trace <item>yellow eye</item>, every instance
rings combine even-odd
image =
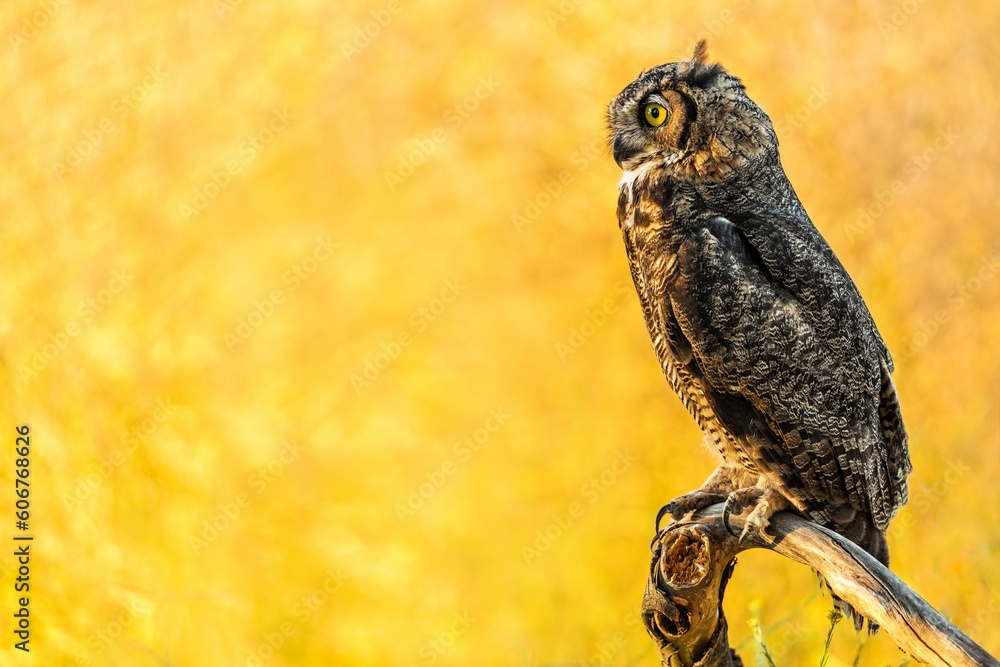
[[[666,121],[668,114],[667,109],[662,105],[655,103],[645,105],[644,114],[645,121],[652,127],[659,127]]]

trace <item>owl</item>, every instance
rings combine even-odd
[[[611,102],[608,112],[612,157],[623,170],[616,209],[629,265],[653,347],[668,382],[705,434],[706,443],[721,456],[721,463],[701,488],[676,499],[660,511],[676,517],[717,502],[725,502],[724,520],[748,512],[741,538],[754,532],[765,537],[771,515],[788,509],[843,535],[888,566],[885,529],[907,497],[907,477],[911,469],[906,434],[892,377],[893,361],[857,287],[808,216],[782,168],[772,121],[747,95],[741,81],[718,65],[706,62],[706,45],[701,41],[689,61],[665,64],[642,73]]]

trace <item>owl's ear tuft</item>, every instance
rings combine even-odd
[[[701,64],[705,64],[708,56],[707,41],[706,39],[701,39],[696,45],[691,60],[693,62]]]
[[[718,63],[708,64],[707,40],[703,39],[696,44],[691,60],[681,63],[678,72],[680,79],[685,81],[690,85],[705,89],[709,88],[724,71]]]

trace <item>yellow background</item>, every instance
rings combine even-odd
[[[699,36],[776,121],[785,168],[810,214],[857,282],[897,360],[897,380],[912,444],[911,502],[889,530],[894,571],[987,649],[1000,653],[1000,415],[998,411],[997,136],[1000,5],[994,2],[809,3],[748,0],[693,2],[215,2],[7,1],[3,3],[0,136],[2,428],[9,445],[0,461],[0,515],[13,524],[14,425],[32,428],[32,653],[11,649],[13,547],[0,547],[0,660],[10,665],[489,665],[657,665],[654,648],[636,619],[648,565],[653,516],[663,502],[700,484],[715,462],[659,372],[631,286],[615,217],[617,169],[604,146],[605,104],[643,68],[687,57]],[[818,664],[829,605],[808,570],[765,552],[742,556],[726,602],[734,646],[750,638],[747,620],[757,614],[778,665]],[[860,664],[899,664],[903,657],[885,632],[867,644]],[[859,641],[845,623],[834,634],[831,665],[851,665]]]

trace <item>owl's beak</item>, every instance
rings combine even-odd
[[[614,139],[612,146],[613,157],[617,165],[621,168],[623,168],[623,161],[627,157],[627,150],[622,139],[619,137]]]

